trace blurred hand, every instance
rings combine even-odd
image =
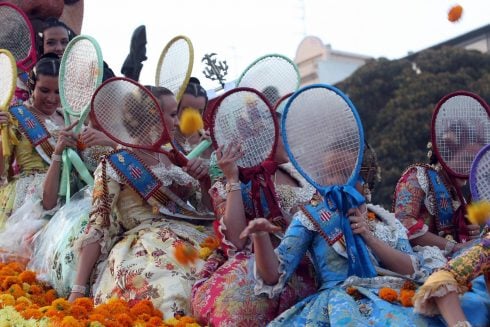
[[[78,298],[85,297],[85,295],[84,294],[72,292],[73,293],[70,293],[68,300],[69,302],[73,302],[74,301]]]
[[[480,238],[480,226],[478,225],[470,224],[466,226],[468,230],[469,236],[469,240],[477,239]]]
[[[83,144],[85,147],[89,147],[97,145],[102,146],[110,146],[114,148],[118,145],[104,133],[103,132],[92,127],[86,127],[80,135],[81,140]]]
[[[244,156],[240,145],[235,145],[231,143],[227,145],[221,146],[216,150],[217,162],[218,166],[222,171],[228,182],[238,182],[239,176],[239,172],[237,164],[237,160]]]
[[[55,147],[54,154],[59,155],[61,154],[66,147],[77,148],[77,139],[76,135],[72,132],[72,129],[76,126],[77,122],[74,122],[69,126],[60,131],[57,142]]]
[[[195,159],[190,159],[185,167],[183,167],[183,170],[188,174],[197,180],[201,180],[207,177],[209,173],[209,167],[208,162],[200,158],[193,158]]]
[[[8,112],[0,111],[0,125],[2,125],[4,126],[9,124],[10,114]]]
[[[367,221],[367,208],[363,203],[362,207],[349,209],[347,214],[349,220],[351,224],[351,228],[354,234],[357,234],[363,237],[364,240],[367,241],[374,236],[373,235],[368,226]]]
[[[266,234],[280,232],[281,228],[280,227],[273,224],[268,220],[264,218],[257,218],[249,222],[248,226],[244,229],[240,235],[240,238],[243,239],[253,234]]]

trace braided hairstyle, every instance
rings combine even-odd
[[[187,86],[183,94],[188,94],[193,96],[197,98],[200,97],[204,97],[205,99],[205,104],[204,109],[202,113],[203,114],[206,109],[208,101],[208,98],[206,90],[200,85],[200,80],[195,77],[191,77]],[[179,112],[183,109],[181,106],[182,102],[182,98],[178,104],[178,108]]]
[[[28,87],[30,95],[34,91],[36,83],[38,80],[40,75],[48,76],[57,77],[59,76],[60,64],[60,60],[57,54],[51,53],[47,53],[40,58],[34,67],[29,74],[27,82]]]

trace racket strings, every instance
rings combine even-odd
[[[233,143],[241,146],[243,155],[237,162],[238,166],[244,168],[256,167],[269,157],[273,149],[275,138],[275,132],[274,123],[271,111],[265,102],[255,93],[248,91],[233,92],[225,98],[217,109],[214,124],[213,133],[218,146]]]
[[[476,197],[480,200],[485,200],[490,201],[490,151],[486,151],[480,158],[476,166],[474,183],[475,182],[477,193]]]
[[[294,63],[281,56],[268,56],[259,60],[246,70],[240,79],[238,86],[241,87],[251,87],[263,93],[271,105],[274,105],[280,98],[289,93],[293,92],[298,88],[299,82],[299,76]]]
[[[97,87],[99,77],[102,73],[99,68],[99,57],[95,48],[89,40],[81,40],[75,43],[66,54],[68,56],[64,64],[64,74],[61,81],[64,85],[64,97],[67,103],[69,112],[73,115],[80,116],[81,112],[87,107]]]
[[[434,127],[436,132],[436,146],[441,158],[450,169],[459,174],[468,175],[470,171],[471,165],[479,149],[490,142],[490,121],[487,112],[480,102],[472,97],[464,95],[458,95],[450,98],[441,106],[437,114]]]
[[[161,116],[160,109],[158,105],[150,95],[142,88],[130,82],[122,80],[117,80],[105,84],[100,88],[95,96],[92,109],[97,121],[106,132],[118,140],[119,143],[140,147],[151,147],[155,144],[163,137],[164,129],[164,122]]]
[[[0,48],[6,49],[10,51],[16,60],[18,62],[28,57],[32,46],[31,43],[31,30],[24,18],[18,11],[11,7],[7,6],[0,6]]]
[[[188,69],[192,51],[187,41],[183,39],[179,39],[170,46],[167,51],[162,60],[156,85],[165,87],[172,91],[177,96],[185,81],[188,73]]]
[[[286,119],[285,125],[289,149],[297,163],[309,177],[319,185],[345,185],[354,172],[357,164],[361,143],[357,122],[351,108],[342,98],[332,91],[322,88],[312,88],[301,93],[291,102]]]
[[[4,53],[0,53],[0,106],[9,105],[5,102],[8,102],[12,93],[13,93],[15,85],[16,84],[12,82],[15,80],[16,76],[14,76],[14,71],[12,67],[12,63],[10,58]]]

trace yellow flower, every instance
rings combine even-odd
[[[8,306],[12,306],[15,305],[15,298],[10,294],[1,294],[0,297],[0,307]]]
[[[205,260],[212,254],[213,250],[207,247],[203,247],[205,248],[200,248],[199,253],[199,257],[203,260]]]
[[[175,318],[169,318],[164,321],[165,324],[171,326],[176,326],[179,322],[179,320]]]
[[[204,126],[202,117],[198,110],[194,108],[188,107],[183,110],[180,120],[180,125],[179,123],[180,131],[185,135],[191,135],[199,131]]]
[[[481,225],[485,223],[490,217],[490,202],[486,201],[477,201],[479,202],[474,202],[468,205],[466,209],[467,209],[467,216],[469,221],[473,224],[477,225]]]

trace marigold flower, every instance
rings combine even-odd
[[[15,284],[9,287],[8,292],[9,293],[16,298],[22,297],[26,295],[24,291],[19,284]]]
[[[39,309],[27,308],[27,309],[21,312],[20,312],[24,319],[40,319],[43,317],[43,313],[40,312]]]
[[[204,247],[199,249],[199,258],[203,260],[207,260],[209,256],[213,253],[213,250],[207,247]]]
[[[67,311],[70,309],[71,305],[72,304],[65,299],[63,298],[59,298],[55,300],[54,300],[51,305],[53,308],[59,311]]]
[[[158,317],[152,317],[148,320],[147,325],[147,326],[156,327],[162,326],[163,325],[163,321],[162,318]]]
[[[131,314],[138,318],[140,318],[141,315],[146,314],[152,316],[154,309],[152,304],[151,301],[147,300],[141,300],[133,306],[130,310]]]
[[[400,294],[399,300],[403,307],[413,307],[413,299],[415,292],[414,290],[401,289]]]
[[[133,324],[133,320],[129,314],[125,313],[120,313],[115,316],[115,318],[117,322],[120,326],[124,326],[131,327]]]
[[[198,259],[199,255],[195,248],[182,242],[176,242],[174,254],[176,259],[180,264],[184,265],[188,265],[195,262]]]
[[[202,117],[200,113],[197,109],[189,107],[185,107],[182,113],[179,124],[180,131],[185,135],[191,135],[197,132],[204,127]]]
[[[61,327],[84,327],[85,325],[84,323],[79,321],[72,316],[65,316],[62,321],[61,323]]]
[[[192,324],[196,322],[194,318],[186,316],[179,318],[177,323],[176,327],[186,327],[189,325],[187,324]]]
[[[13,270],[18,273],[21,273],[25,268],[25,264],[24,264],[17,262],[11,262],[7,264],[7,267]]]
[[[28,292],[31,294],[41,294],[43,292],[43,288],[40,286],[36,284],[31,284]]]
[[[105,320],[105,316],[97,313],[94,313],[90,315],[89,318],[90,321],[93,322],[97,321],[102,324]]]
[[[27,303],[23,302],[19,303],[17,303],[14,307],[17,312],[21,312],[27,309],[30,306]]]
[[[209,236],[199,245],[204,248],[205,247],[209,248],[213,250],[217,249],[220,245],[220,241],[219,238],[211,236]]]
[[[402,286],[401,290],[416,290],[417,286],[414,282],[410,280],[406,280]]]
[[[398,295],[396,291],[393,289],[386,287],[385,288],[381,288],[379,291],[379,294],[380,298],[384,300],[389,302],[393,302],[397,300],[398,299]]]
[[[12,285],[21,283],[20,279],[16,276],[7,276],[3,281],[1,287],[2,285],[2,290],[8,290]]]
[[[44,297],[46,302],[46,303],[50,304],[55,300],[57,299],[57,295],[55,290],[51,289],[46,292]]]
[[[23,283],[26,283],[31,284],[36,282],[36,275],[34,272],[30,271],[24,271],[20,273],[18,277]]]
[[[72,306],[81,306],[85,308],[87,312],[91,312],[94,308],[94,304],[92,299],[85,297],[80,297],[82,298],[78,298],[73,301]]]
[[[8,306],[12,306],[15,305],[15,298],[10,294],[1,294],[0,297],[0,307]]]
[[[470,204],[466,206],[468,220],[473,224],[477,225],[481,225],[485,223],[490,217],[490,202],[486,201],[478,201]]]
[[[453,5],[455,6],[451,7],[448,13],[448,20],[451,22],[455,22],[459,21],[462,15],[463,11],[463,7],[460,5]]]
[[[70,310],[70,313],[74,318],[79,319],[86,318],[88,314],[88,313],[87,309],[83,306],[74,304],[72,303]]]

